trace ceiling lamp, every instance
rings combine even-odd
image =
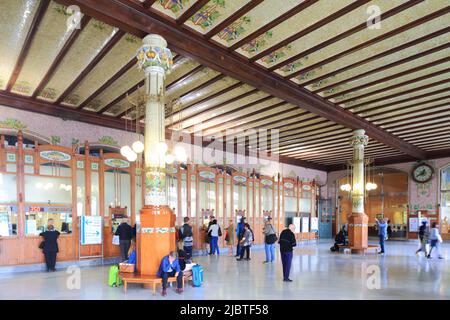
[[[347,183],[345,184],[340,186],[340,189],[343,191],[347,191],[347,192],[351,191],[351,185]]]
[[[157,152],[161,155],[163,155],[167,152],[168,148],[167,144],[164,142],[159,142],[156,146],[156,148]]]
[[[132,145],[132,150],[136,153],[138,154],[143,152],[144,150],[144,145],[141,141],[137,140],[139,141],[135,141]]]
[[[178,162],[185,162],[187,161],[187,157],[185,149],[180,145],[177,145],[174,149],[175,158],[176,158]]]
[[[170,165],[171,163],[172,165],[175,160],[175,157],[171,154],[167,154],[165,157],[165,162]]]
[[[121,147],[120,151],[121,155],[125,157],[125,158],[129,158],[127,157],[134,151],[127,145],[122,147]]]
[[[128,161],[133,162],[137,160],[137,153],[132,150],[131,151],[126,157]]]

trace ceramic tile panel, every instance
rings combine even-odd
[[[271,29],[271,35],[260,38],[258,44],[260,47],[260,51],[263,51],[293,35],[307,28],[317,22],[323,19],[346,6],[354,2],[354,0],[341,0],[339,1],[319,1],[292,17]],[[292,49],[288,46],[286,46],[277,50],[269,56],[265,57],[263,61],[265,64],[274,63],[278,61],[288,53],[286,52]],[[250,58],[258,54],[254,51],[252,46],[243,46],[242,50],[247,53]]]
[[[392,1],[376,0],[366,5],[359,7],[349,13],[294,41],[289,44],[289,50],[284,50],[285,54],[273,63],[271,63],[272,59],[265,57],[257,61],[267,68],[284,61],[293,56],[330,39],[363,23],[367,23],[368,16],[367,12],[368,6],[378,6],[382,12],[386,12],[394,8],[407,2],[407,0],[396,0]],[[282,76],[296,71],[307,64],[308,60],[308,56],[307,56],[292,63],[287,64],[280,69]],[[378,29],[372,30],[366,28],[367,40],[377,35],[381,32],[373,32]],[[353,46],[351,42],[347,41],[348,47]],[[383,28],[382,32],[386,32],[383,24]]]
[[[142,43],[140,39],[127,33],[103,58],[91,71],[65,100],[64,103],[69,106],[78,106],[87,98],[91,95],[132,59],[134,58],[138,49]]]
[[[166,91],[166,97],[167,101],[171,100],[176,99],[183,94],[193,89],[206,82],[219,75],[220,73],[211,69],[207,68],[203,68],[198,72],[190,76],[186,80],[181,83],[177,83]]]
[[[389,87],[390,86],[399,84],[407,81],[416,79],[420,77],[430,75],[435,72],[438,72],[446,68],[450,68],[450,63],[446,63],[429,68],[414,73],[410,73],[405,76],[400,77],[360,90],[349,93],[345,99],[355,99],[360,96],[366,94]],[[426,84],[423,82],[418,82],[415,84],[398,87],[402,91],[417,87],[419,85]],[[330,99],[330,101],[335,102],[343,101],[342,96],[340,96],[339,99]],[[388,95],[396,92],[392,91],[386,91],[385,94]],[[438,81],[433,77],[428,79],[433,79],[432,82]],[[449,73],[445,73],[446,77],[449,78]],[[377,95],[372,95],[368,97],[374,97]]]
[[[251,34],[257,30],[303,2],[305,0],[283,0],[281,4],[279,0],[265,0],[247,13],[242,17],[246,19],[239,19],[228,26],[217,35],[213,37],[214,40],[226,46],[230,46]],[[257,50],[262,49],[259,42],[252,46],[253,50]],[[238,52],[244,53],[243,49]]]
[[[11,76],[29,30],[33,19],[36,13],[39,4],[39,0],[2,0],[0,3],[0,54],[1,59],[0,68],[0,89],[4,91]]]
[[[430,5],[426,3],[419,4],[401,13],[383,21],[381,29],[365,29],[337,42],[309,55],[308,60],[303,62],[305,67],[315,64],[335,55],[338,52],[342,52],[360,44],[367,42],[368,40],[384,34],[422,17],[432,13],[444,7],[443,2],[437,1]],[[356,61],[361,60],[361,55],[364,53],[369,56],[382,51],[387,50],[401,43],[407,42],[425,35],[438,29],[442,28],[441,20],[437,19],[387,39],[380,42],[370,47],[360,50],[345,57],[346,60],[340,59],[333,61],[340,66],[344,66],[345,61]],[[318,75],[328,72],[329,68],[325,66],[319,70],[312,70]],[[287,75],[293,72],[287,72],[278,71],[283,75]]]
[[[219,96],[200,103],[199,104],[195,104],[186,108],[181,111],[182,115],[182,118],[193,115],[206,110],[219,104],[224,103],[229,100],[246,93],[255,89],[255,88],[250,86],[246,84],[242,84],[244,85],[238,87],[223,94]],[[173,115],[176,117],[179,117],[179,114],[177,112]],[[168,123],[166,121],[166,126]]]
[[[222,22],[236,11],[240,9],[243,6],[247,4],[250,0],[211,0],[184,23],[185,25],[203,34],[208,32],[218,24]]]
[[[110,103],[121,95],[125,93],[144,79],[144,73],[138,69],[137,65],[133,67],[126,72],[115,81],[107,88],[92,100],[85,108],[91,111],[97,111],[101,109]]]
[[[51,1],[48,9],[44,15],[28,52],[21,71],[12,91],[16,93],[31,96],[53,62],[54,59],[60,51],[73,31],[67,27],[67,14],[64,7]]]
[[[117,29],[104,23],[92,18],[82,31],[79,36],[63,59],[49,82],[38,97],[40,98],[54,102],[71,84],[98,54],[114,35],[117,31]]]
[[[196,2],[196,0],[157,0],[152,6],[152,8],[163,13],[168,16],[175,19],[179,18],[180,16]]]
[[[183,122],[183,128],[184,128],[198,124],[202,122],[210,119],[222,113],[240,108],[242,106],[263,98],[269,96],[268,94],[261,91],[259,91],[250,95],[228,104],[222,106],[217,110],[212,111],[200,114],[184,121]]]

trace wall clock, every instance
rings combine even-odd
[[[432,176],[433,176],[434,170],[430,165],[423,163],[416,165],[412,172],[412,177],[415,182],[421,183],[425,183],[431,180]]]

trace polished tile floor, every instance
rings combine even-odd
[[[108,266],[81,268],[81,289],[68,289],[67,283],[70,279],[68,274],[63,270],[53,273],[40,272],[0,275],[0,299],[249,299],[253,300],[264,299],[450,299],[450,244],[444,244],[441,249],[446,260],[430,259],[415,256],[416,242],[405,242],[393,241],[387,243],[387,254],[383,256],[368,254],[364,256],[331,253],[329,241],[303,243],[296,249],[291,273],[292,283],[281,282],[281,262],[279,256],[274,264],[263,264],[264,250],[256,250],[252,252],[252,260],[238,262],[233,258],[226,255],[197,257],[196,261],[205,267],[205,282],[202,288],[187,287],[181,296],[176,294],[172,287],[166,298],[162,298],[159,293],[155,296],[147,289],[132,283],[125,295],[122,287],[112,288],[107,286]]]

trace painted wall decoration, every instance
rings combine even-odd
[[[31,94],[32,90],[32,87],[30,83],[26,81],[18,81],[13,87],[13,91],[20,93],[27,94]]]
[[[52,145],[59,145],[61,141],[61,137],[56,135],[52,135],[51,137],[51,141]]]
[[[0,128],[12,129],[21,130],[27,128],[27,125],[23,123],[19,120],[12,118],[8,118],[3,121],[0,121]]]
[[[98,139],[98,141],[99,143],[112,146],[118,146],[118,143],[113,137],[109,136],[103,136]]]
[[[290,63],[280,68],[280,72],[281,71],[285,73],[291,73],[295,71],[300,67],[304,66],[310,57],[306,56],[301,59],[292,63]]]
[[[138,65],[140,69],[144,69],[148,67],[155,66],[162,67],[165,71],[169,71],[173,65],[173,57],[172,53],[169,48],[154,47],[146,45],[140,48],[137,53]]]
[[[188,0],[158,0],[159,3],[164,9],[172,11],[173,13],[177,13],[183,11],[186,5],[188,5],[190,1]]]
[[[257,37],[248,43],[242,46],[241,49],[246,52],[248,53],[255,54],[259,52],[266,46],[267,42],[268,39],[272,38],[273,34],[274,33],[270,30]]]
[[[290,51],[292,50],[292,46],[291,45],[287,45],[269,54],[262,58],[261,57],[261,62],[262,62],[267,65],[273,64],[277,62],[281,59],[287,55],[288,51]]]
[[[418,183],[414,182],[416,186],[417,194],[417,196],[418,198],[423,197],[429,197],[431,192],[431,186],[432,186],[431,182],[425,183]]]
[[[69,94],[63,101],[63,103],[73,105],[78,105],[81,99],[79,95],[75,94]]]
[[[241,34],[245,32],[244,24],[249,24],[251,21],[250,17],[246,16],[243,16],[233,23],[221,31],[219,32],[218,36],[222,39],[227,41],[228,42],[235,40],[240,37]]]
[[[51,150],[49,151],[41,151],[40,154],[41,157],[47,160],[59,162],[67,161],[71,159],[71,155],[68,154],[60,151]]]
[[[115,158],[111,158],[109,159],[105,159],[104,162],[107,165],[114,168],[128,168],[130,167],[130,163],[127,161],[121,159]]]
[[[219,9],[220,7],[225,8],[225,0],[212,0],[198,11],[195,15],[193,15],[190,19],[194,24],[200,26],[203,30],[213,25],[213,23],[221,16]]]

